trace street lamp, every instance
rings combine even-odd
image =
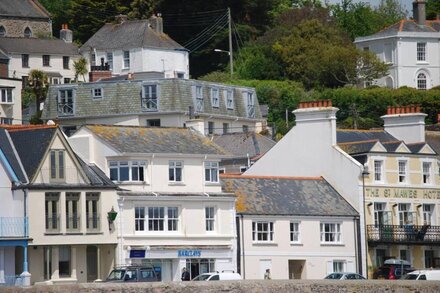
[[[231,80],[233,76],[233,58],[231,52],[232,51],[228,51],[219,49],[214,49],[215,52],[227,53],[229,55],[230,59],[230,70]]]
[[[363,167],[362,174],[361,172],[362,178],[362,193],[363,201],[362,199],[363,205],[363,210],[364,226],[365,250],[365,266],[366,270],[365,275],[366,273],[366,278],[368,278],[368,243],[367,236],[368,238],[367,232],[366,213],[366,207],[365,188],[365,177],[370,175],[367,164],[364,164]]]

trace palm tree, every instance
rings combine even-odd
[[[80,74],[83,78],[84,83],[86,81],[85,76],[88,72],[87,65],[87,60],[83,57],[81,57],[73,63],[75,74],[75,81],[78,82],[78,77]]]
[[[49,84],[47,74],[41,70],[34,69],[29,72],[29,85],[32,93],[35,99],[36,113],[32,119],[30,123],[37,124],[42,122],[40,118],[41,117],[40,104],[44,102],[48,87]]]

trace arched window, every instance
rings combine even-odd
[[[6,36],[6,31],[3,25],[2,27],[0,24],[0,37],[2,37]]]
[[[419,73],[417,76],[417,89],[424,90],[428,89],[427,88],[427,78],[425,73]]]
[[[25,27],[27,28],[24,30],[24,36],[25,38],[29,38],[32,37],[32,32],[30,28],[29,27]]]

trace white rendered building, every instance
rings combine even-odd
[[[418,0],[413,3],[414,20],[403,20],[380,31],[372,35],[363,37],[356,38],[354,43],[359,49],[371,51],[377,55],[379,59],[389,65],[389,71],[387,76],[373,82],[373,84],[390,88],[398,88],[404,86],[425,90],[440,85],[440,20],[436,20],[430,21],[426,20],[425,7],[425,0]]]
[[[21,79],[7,78],[0,78],[0,124],[22,124],[22,113],[21,109],[22,105],[21,99],[22,83]]]

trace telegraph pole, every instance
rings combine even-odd
[[[231,80],[233,76],[233,52],[232,41],[232,37],[231,18],[231,14],[229,6],[228,9],[228,18],[229,36],[229,47],[230,65],[230,70]]]

